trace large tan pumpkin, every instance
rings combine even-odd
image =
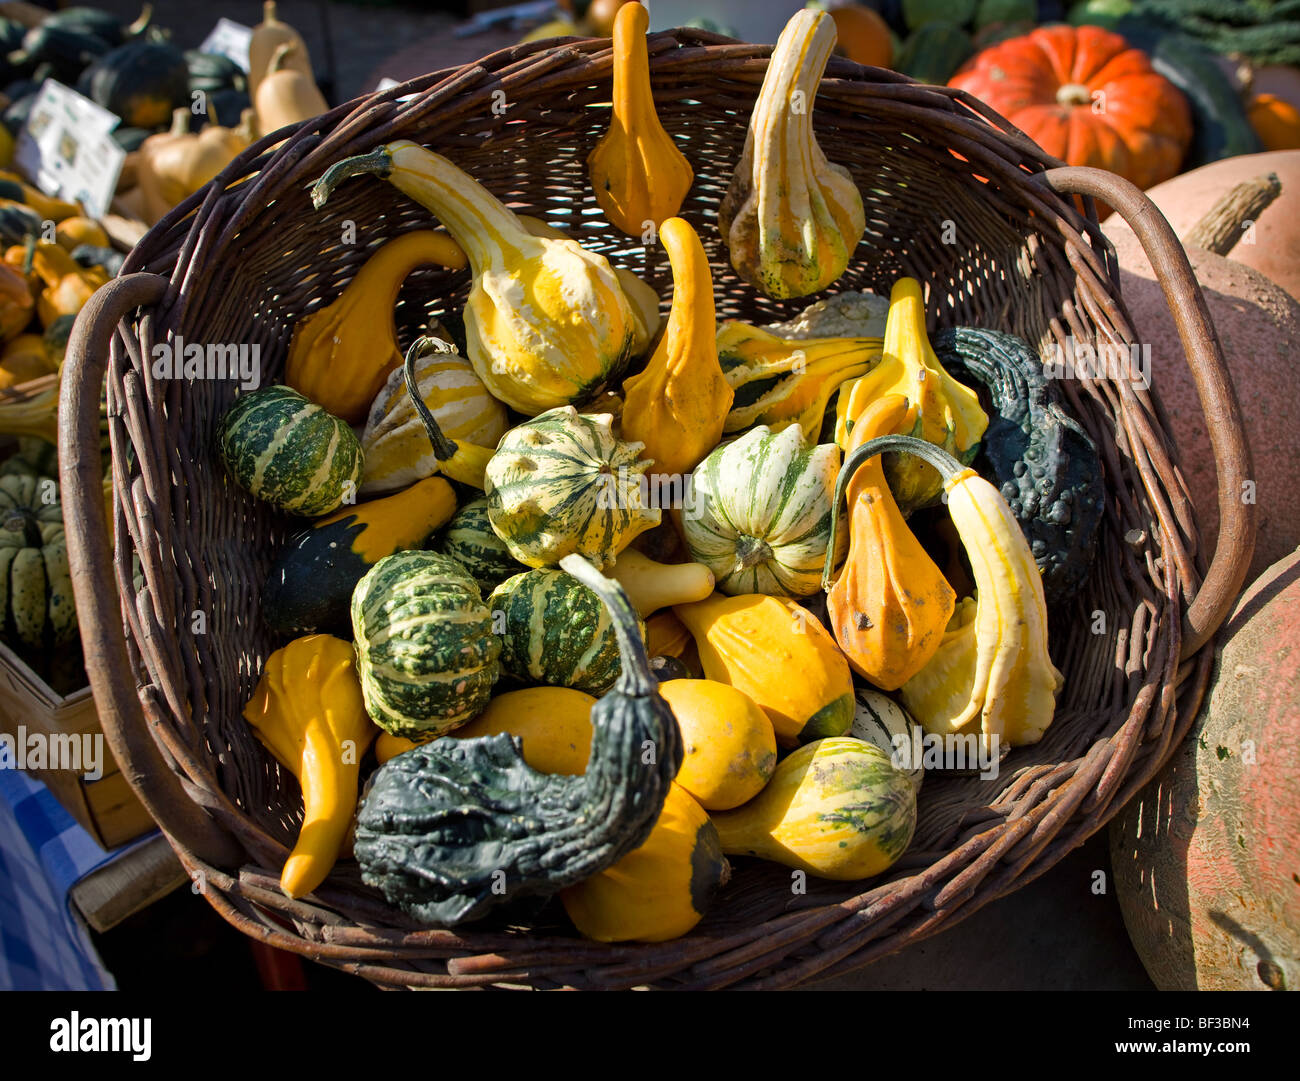
[[[1300,487],[1295,474],[1296,447],[1300,445],[1300,378],[1296,371],[1300,348],[1300,303],[1257,270],[1196,248],[1187,250],[1200,281],[1242,406],[1245,430],[1253,455],[1255,488],[1252,494],[1256,501],[1259,532],[1249,577],[1254,577],[1300,544]],[[1206,424],[1167,304],[1143,252],[1129,229],[1116,219],[1105,227],[1120,260],[1122,294],[1132,317],[1137,341],[1150,346],[1153,387],[1168,411],[1170,427],[1209,556],[1218,530],[1217,478]]]

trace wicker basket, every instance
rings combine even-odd
[[[688,937],[664,944],[606,946],[578,940],[554,905],[538,907],[524,927],[499,920],[453,931],[418,927],[361,884],[355,863],[344,860],[314,896],[290,902],[278,890],[278,870],[296,834],[300,797],[239,716],[274,641],[259,619],[257,595],[287,524],[228,483],[209,446],[235,383],[155,378],[145,360],[165,337],[260,345],[264,382],[278,379],[294,320],[335,297],[377,241],[430,224],[428,213],[378,180],[343,185],[319,214],[305,190],[335,160],[405,137],[447,154],[499,196],[578,235],[585,244],[645,273],[666,297],[670,280],[661,249],[648,253],[593,214],[584,160],[607,122],[612,62],[608,40],[521,45],[341,107],[300,127],[272,156],[265,138],[151,231],[131,255],[124,275],[92,299],[73,332],[61,406],[62,473],[86,659],[107,734],[125,772],[215,909],[252,937],[391,986],[781,987],[850,970],[949,925],[1037,876],[1101,827],[1165,760],[1191,721],[1206,686],[1212,650],[1204,648],[1239,589],[1253,546],[1252,507],[1232,497],[1250,471],[1238,407],[1200,291],[1169,227],[1140,192],[1107,172],[1064,168],[967,95],[833,58],[816,102],[815,123],[827,156],[851,168],[867,204],[867,233],[838,288],[888,288],[903,273],[929,283],[930,326],[977,325],[1012,330],[1034,343],[1131,343],[1112,250],[1066,192],[1101,197],[1134,225],[1161,277],[1210,421],[1221,485],[1221,538],[1207,575],[1198,554],[1195,521],[1154,398],[1125,382],[1079,380],[1063,384],[1071,406],[1103,452],[1109,498],[1095,570],[1072,610],[1055,614],[1052,654],[1067,680],[1054,725],[1039,745],[1014,751],[997,780],[936,775],[925,782],[913,846],[885,878],[863,884],[810,882],[807,895],[793,895],[786,869],[745,860],[703,923]],[[713,218],[737,158],[771,47],[741,44],[701,31],[675,30],[650,37],[651,68],[664,127],[684,138],[697,177],[682,214],[698,225],[714,267],[720,317],[785,318],[794,308],[762,299],[731,273]],[[406,339],[426,315],[458,310],[467,292],[467,275],[438,270],[415,274],[404,287],[398,322]],[[116,553],[109,553],[99,495],[95,392],[107,364],[116,490]],[[358,243],[342,244],[346,222],[356,222]]]

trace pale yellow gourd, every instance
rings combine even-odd
[[[258,88],[263,80],[270,71],[273,58],[278,49],[285,44],[294,46],[293,51],[285,55],[282,66],[294,69],[309,77],[313,76],[310,56],[304,41],[295,29],[278,18],[277,4],[272,0],[265,0],[263,7],[263,21],[253,29],[249,45],[248,92],[251,100],[255,100]]]
[[[636,549],[626,548],[618,556],[610,576],[620,582],[642,620],[660,609],[705,599],[713,592],[715,581],[712,571],[701,563],[664,564],[651,559]]]
[[[678,679],[660,683],[659,691],[672,710],[682,736],[685,757],[675,780],[708,811],[732,809],[757,796],[771,778],[777,764],[777,744],[771,721],[752,699],[730,685],[707,679]]]
[[[293,66],[291,60],[303,47],[290,41],[277,47],[271,58],[270,64],[253,97],[259,131],[265,134],[273,133],[283,127],[316,117],[327,111],[329,107],[310,73]]]

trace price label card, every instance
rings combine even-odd
[[[198,49],[200,52],[225,56],[238,65],[246,73],[249,69],[249,48],[252,32],[252,28],[226,18],[222,17]]]
[[[44,193],[67,200],[80,201],[91,216],[99,217],[108,211],[126,153],[110,136],[119,123],[117,116],[60,83],[47,79],[42,86],[16,144],[15,161]]]

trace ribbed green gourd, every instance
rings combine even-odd
[[[500,671],[501,638],[493,633],[492,618],[475,581],[455,559],[429,551],[405,551],[380,560],[358,583],[352,598],[352,624],[364,699],[371,720],[390,734],[418,739],[444,734],[467,722],[486,706]]]
[[[351,427],[291,388],[278,384],[241,395],[223,417],[218,444],[223,461],[235,482],[253,495],[287,512],[312,517],[338,509],[346,497],[355,497],[363,472],[363,452]]]
[[[14,473],[0,478],[0,637],[35,648],[61,645],[75,636],[78,624],[74,602],[57,484],[48,477]]]
[[[493,530],[489,519],[487,499],[481,498],[470,501],[457,510],[440,535],[435,548],[458,561],[478,583],[485,597],[506,579],[526,569],[511,554],[509,549]]]
[[[561,570],[547,569],[521,572],[498,585],[487,601],[498,623],[502,641],[501,664],[506,671],[520,680],[574,688],[597,696],[611,687],[621,672],[618,640],[608,611],[593,591]],[[644,642],[644,624],[637,624]]]

